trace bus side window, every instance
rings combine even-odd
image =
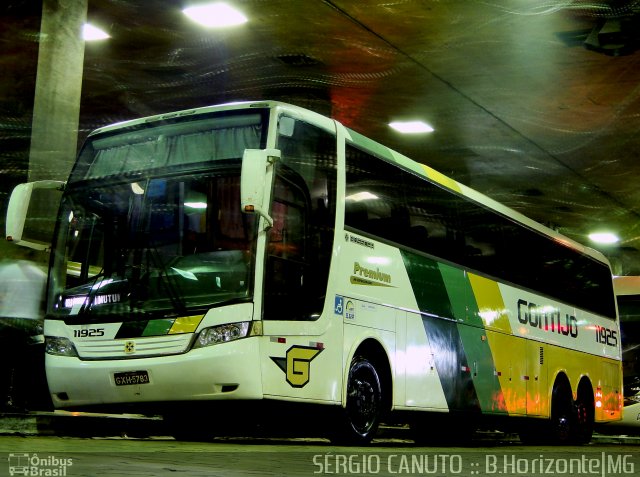
[[[345,223],[352,227],[362,230],[366,230],[367,226],[366,225],[368,221],[368,212],[365,203],[348,200],[345,203]]]
[[[264,310],[265,319],[280,320],[304,319],[308,306],[308,301],[305,284],[305,276],[310,275],[306,254],[306,240],[307,215],[309,211],[309,202],[302,190],[280,176],[276,180],[273,205],[271,213],[274,223],[268,233],[267,256],[265,279]]]

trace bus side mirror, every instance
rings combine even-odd
[[[279,150],[273,149],[246,149],[243,154],[242,165],[240,190],[241,196],[241,209],[243,213],[256,213],[265,218],[269,227],[273,226],[273,220],[268,214],[264,203],[266,186],[267,170],[268,164],[273,164],[281,155]]]
[[[12,192],[8,206],[6,220],[6,240],[18,245],[40,250],[46,250],[50,248],[57,215],[58,208],[65,182],[49,180],[18,184]]]

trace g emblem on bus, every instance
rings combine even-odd
[[[135,342],[133,341],[126,341],[124,347],[124,351],[125,353],[130,354],[135,352]]]
[[[303,387],[310,381],[310,362],[323,350],[320,348],[300,346],[295,345],[288,349],[285,358],[277,357],[270,357],[280,369],[285,372],[286,380],[292,387],[299,388]]]

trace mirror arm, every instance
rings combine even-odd
[[[273,227],[273,218],[264,209],[263,201],[265,193],[264,181],[266,174],[269,165],[274,165],[281,156],[281,152],[277,149],[254,150],[248,149],[243,153],[243,158],[241,178],[241,201],[243,213],[257,214],[265,219],[266,229]]]
[[[257,214],[265,219],[266,223],[266,226],[265,230],[267,230],[273,226],[273,218],[268,214],[261,209],[256,210],[254,206],[245,206],[244,212],[250,214]]]
[[[281,158],[281,151],[278,149],[266,149],[265,151],[267,155],[267,162],[273,167],[277,161]],[[265,230],[270,229],[273,225],[274,222],[272,217],[268,213],[261,209],[257,213],[264,218],[266,222],[266,226]]]

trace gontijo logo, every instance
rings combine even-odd
[[[565,313],[563,318],[560,310],[548,306],[541,307],[535,304],[522,299],[518,299],[517,306],[518,313],[517,318],[520,323],[549,332],[556,333],[577,338],[579,330],[577,320],[575,316]]]
[[[284,371],[286,376],[286,381],[293,387],[300,388],[305,386],[310,381],[310,362],[324,349],[316,347],[296,346],[291,347],[287,352],[285,358],[277,357],[271,357],[278,367]]]

